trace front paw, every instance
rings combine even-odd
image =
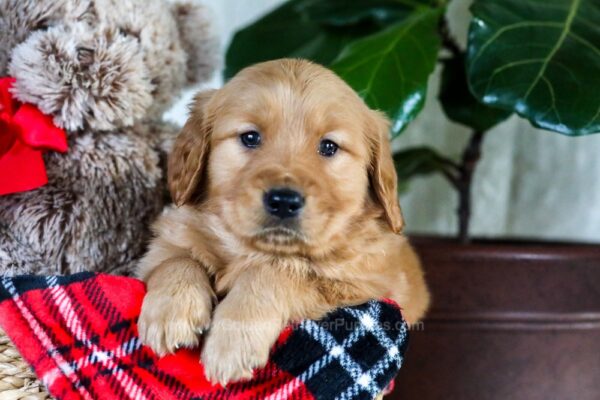
[[[212,293],[189,289],[180,291],[176,295],[158,290],[148,292],[144,299],[138,323],[138,330],[141,341],[160,356],[174,352],[180,347],[197,347],[199,343],[199,335],[210,326],[212,307]]]
[[[262,367],[267,363],[271,346],[274,341],[269,330],[251,323],[244,323],[232,320],[219,320],[214,320],[204,344],[201,358],[206,378],[213,383],[219,383],[223,386],[230,382],[253,378],[253,369]]]

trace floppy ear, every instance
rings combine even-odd
[[[172,199],[176,205],[180,206],[190,201],[192,197],[202,184],[201,180],[206,178],[204,172],[210,150],[210,138],[212,130],[212,118],[207,109],[207,104],[217,90],[212,90],[200,93],[196,96],[190,108],[190,116],[176,139],[168,160],[168,184]]]
[[[387,221],[390,227],[395,233],[401,233],[404,223],[399,204],[397,190],[397,176],[391,152],[389,136],[389,121],[384,115],[378,112],[373,112],[373,117],[370,122],[371,156],[371,162],[369,176],[373,191],[377,201],[382,208]]]

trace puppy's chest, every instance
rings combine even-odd
[[[275,285],[286,286],[292,285],[311,286],[316,287],[320,281],[310,260],[300,257],[271,255],[255,252],[249,252],[245,254],[228,255],[220,259],[218,264],[209,269],[209,273],[213,287],[218,296],[224,296],[239,282],[257,287],[267,287]]]

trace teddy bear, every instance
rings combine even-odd
[[[208,80],[219,65],[218,44],[208,10],[194,2],[174,3],[161,0],[0,0],[0,77],[12,78],[10,90],[15,102],[32,106],[65,133],[67,152],[46,151],[43,155],[48,184],[29,190],[0,196],[0,273],[14,275],[27,273],[44,274],[69,274],[85,270],[110,273],[127,274],[144,250],[150,234],[150,225],[169,200],[165,185],[165,158],[178,127],[162,121],[162,115],[174,102],[186,86]],[[31,172],[27,167],[12,171],[0,171],[12,179]]]

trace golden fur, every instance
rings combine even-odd
[[[390,151],[387,120],[380,113],[370,110],[349,86],[327,69],[303,60],[285,59],[258,64],[242,71],[221,89],[199,94],[191,110],[191,115],[176,142],[169,160],[169,186],[177,207],[166,211],[155,224],[156,237],[139,266],[138,275],[147,282],[148,292],[144,300],[138,327],[142,340],[160,354],[171,352],[180,346],[196,346],[199,342],[198,335],[209,328],[201,356],[207,378],[221,383],[251,377],[252,369],[266,364],[269,350],[283,327],[292,320],[319,317],[336,307],[364,302],[372,298],[390,297],[400,304],[409,324],[418,321],[427,309],[429,297],[419,262],[407,240],[400,234],[403,222],[397,199],[397,179]],[[262,202],[263,193],[272,187],[291,187],[303,193],[306,203],[296,226],[269,226]],[[254,129],[262,135],[261,147],[251,150],[241,145],[239,134]],[[332,139],[341,147],[332,158],[323,157],[317,150],[322,138]]]

